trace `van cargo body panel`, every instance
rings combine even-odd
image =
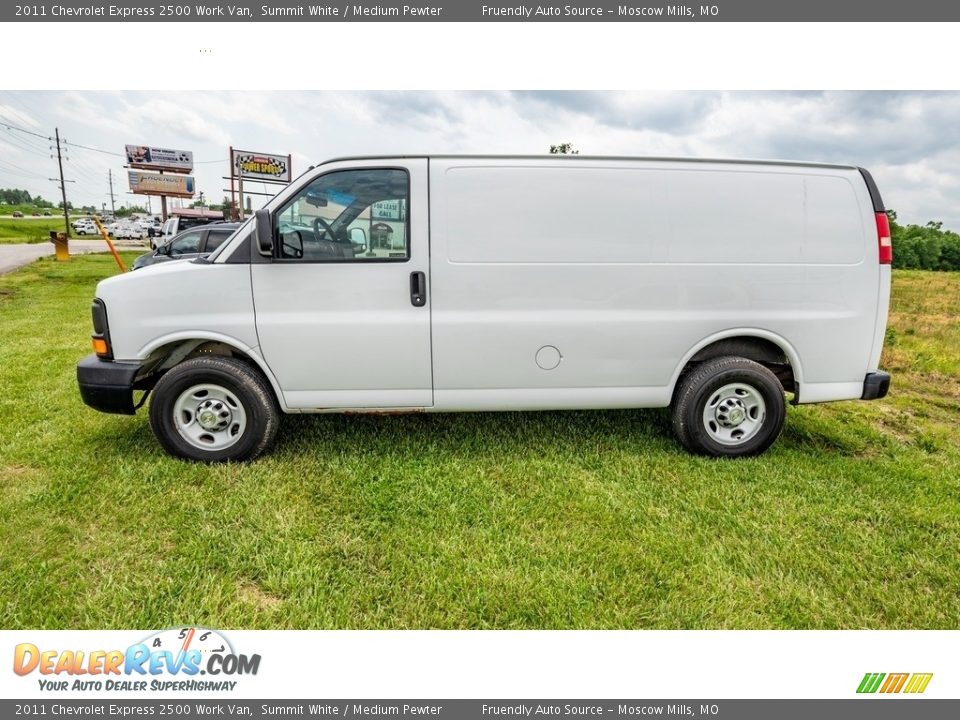
[[[542,405],[552,390],[559,401],[574,389],[607,389],[652,388],[666,405],[683,358],[706,338],[724,333],[766,337],[795,350],[800,402],[860,398],[865,371],[872,369],[877,320],[879,271],[871,196],[857,168],[584,160],[439,158],[431,161],[434,380],[438,410],[448,391],[534,390]],[[534,361],[540,347],[556,347],[563,360],[547,371]],[[598,392],[596,406],[619,406],[617,392]]]

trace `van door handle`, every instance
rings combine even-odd
[[[421,307],[425,305],[426,301],[426,282],[425,273],[421,271],[416,271],[411,273],[410,278],[410,297],[412,305],[416,307]]]

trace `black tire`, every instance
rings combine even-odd
[[[674,431],[681,444],[692,453],[716,457],[742,457],[759,455],[769,448],[779,436],[785,419],[786,408],[783,388],[775,375],[762,365],[742,357],[726,356],[707,361],[698,366],[681,381],[675,393],[672,405],[672,419]],[[745,423],[751,423],[750,435],[741,430],[742,440],[734,435]],[[731,419],[725,412],[724,403],[729,403],[736,416]],[[741,391],[748,402],[754,401],[752,406],[743,405],[738,395]],[[723,424],[735,420],[744,415],[740,425]],[[723,391],[730,396],[719,400]]]
[[[227,357],[209,356],[185,361],[175,366],[163,375],[153,390],[149,416],[152,431],[163,448],[172,456],[196,461],[215,462],[252,460],[270,448],[275,440],[279,426],[280,412],[270,385],[258,370],[246,362]],[[175,406],[189,389],[202,385],[210,385],[224,389],[231,400],[239,403],[238,413],[242,411],[244,427],[236,432],[236,438],[229,438],[229,429],[204,433],[212,438],[216,435],[231,444],[225,447],[197,447],[197,440],[190,441],[178,427],[188,424],[175,420]],[[198,425],[200,412],[192,419]]]

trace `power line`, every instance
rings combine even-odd
[[[7,178],[9,179],[3,181],[4,184],[8,183],[16,185],[21,184],[27,184],[42,179],[38,176],[24,174],[17,171],[9,170],[5,168],[0,168],[0,177]]]
[[[37,156],[52,157],[50,152],[51,148],[46,152],[40,150],[22,143],[19,138],[11,136],[3,136],[0,140],[6,143],[13,148],[30,153]]]
[[[70,142],[63,140],[62,143],[67,146],[73,147],[90,151],[121,157],[126,157],[125,154],[110,151]]]
[[[27,135],[14,135],[12,132],[8,130],[8,137],[16,139],[18,143],[22,143],[36,149],[48,152],[52,150],[51,144],[50,140],[43,141],[35,139]]]
[[[16,102],[28,111],[28,113],[35,117],[39,117],[43,114],[36,109],[30,101],[29,103],[26,99],[23,92],[18,92],[16,93],[7,93],[8,96],[16,98]]]
[[[118,157],[126,158],[126,153],[120,153],[76,143],[63,139],[61,141],[62,145]],[[52,138],[42,136],[12,125],[0,120],[0,124],[10,130],[15,130],[21,132],[27,133],[48,141],[52,141]],[[193,164],[206,164],[225,163],[229,161],[226,157],[222,159],[206,160],[195,160]]]
[[[60,144],[64,145],[118,157],[126,157],[125,153],[120,153],[72,142],[62,139]],[[10,123],[10,122],[0,119],[0,125],[9,130],[13,130],[37,137],[48,142],[52,142],[54,138],[36,133]],[[228,162],[228,159],[224,158],[225,159],[203,160],[194,161],[194,164],[208,164]]]
[[[71,168],[72,168],[92,182],[101,182],[103,166],[98,163],[93,166],[88,165],[74,156],[69,158]]]
[[[42,113],[37,112],[33,105],[24,98],[22,93],[15,93],[11,91],[7,91],[2,94],[6,97],[5,103],[15,112],[22,117],[31,119],[35,117],[40,117]]]
[[[35,173],[27,169],[9,162],[0,158],[0,163],[6,165],[22,174],[26,174],[31,175],[38,178],[43,178],[43,176]],[[0,170],[4,170],[4,168],[0,167]]]
[[[47,141],[52,141],[53,138],[30,131],[12,124],[4,120],[0,120],[0,124],[8,130],[21,132],[41,139]]]

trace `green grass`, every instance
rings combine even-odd
[[[64,231],[64,221],[62,216],[58,217],[29,219],[14,219],[6,217],[0,217],[0,244],[23,243],[36,243],[49,241],[49,231],[54,230],[60,232]]]
[[[183,623],[242,628],[956,628],[960,612],[960,459],[957,424],[960,413],[960,274],[896,272],[890,341],[883,365],[894,373],[893,395],[880,402],[790,407],[784,436],[764,457],[743,461],[715,461],[687,456],[672,438],[666,410],[380,417],[326,416],[285,418],[275,452],[252,464],[213,467],[171,460],[155,444],[143,412],[134,418],[101,415],[81,405],[72,366],[88,350],[88,305],[97,279],[116,271],[109,256],[86,256],[62,265],[45,259],[0,280],[0,548],[0,626],[7,628],[157,628]]]

